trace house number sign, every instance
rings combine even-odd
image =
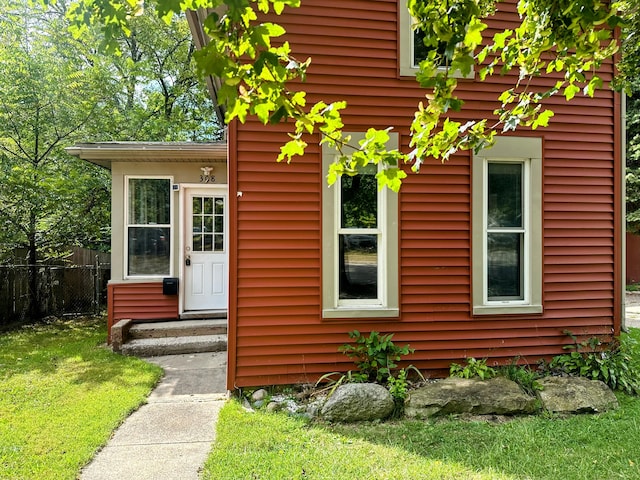
[[[202,174],[200,176],[200,183],[208,184],[217,182],[216,181],[216,177],[212,174],[213,167],[201,167]]]

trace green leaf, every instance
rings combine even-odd
[[[293,156],[299,155],[300,156],[304,155],[305,149],[307,147],[307,143],[302,140],[298,138],[294,138],[281,147],[281,151],[277,159],[278,162],[280,162],[286,158],[289,163]]]
[[[532,125],[532,129],[536,130],[539,126],[546,127],[548,126],[550,118],[554,116],[554,112],[550,110],[547,109],[540,113],[535,120]]]
[[[569,101],[574,98],[577,93],[580,92],[580,88],[574,84],[570,84],[565,87],[564,91],[564,95],[567,101]]]

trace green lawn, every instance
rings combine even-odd
[[[138,359],[114,354],[104,346],[106,335],[106,322],[104,318],[57,321],[49,325],[24,328],[16,332],[0,334],[0,479],[23,479],[54,480],[75,479],[83,465],[89,462],[96,450],[105,444],[113,430],[134,410],[143,402],[161,375],[161,369]]]
[[[247,413],[234,400],[224,407],[219,418],[216,443],[203,472],[204,479],[263,480],[289,479],[536,479],[579,480],[640,479],[640,398],[617,394],[622,406],[619,410],[598,415],[579,415],[562,418],[545,415],[517,418],[501,424],[462,421],[451,418],[429,421],[402,421],[353,425],[327,425],[310,423],[281,414]],[[632,337],[640,338],[640,330],[632,329]]]

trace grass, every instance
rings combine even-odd
[[[161,375],[161,369],[135,358],[119,356],[104,347],[106,336],[106,323],[103,317],[52,322],[47,325],[33,326],[0,335],[0,478],[13,480],[32,479],[76,479],[83,465],[90,461],[96,451],[105,444],[114,429],[143,402]]]
[[[227,404],[220,413],[216,442],[203,471],[203,479],[428,479],[540,479],[577,480],[640,479],[640,459],[636,451],[640,443],[640,398],[617,394],[621,409],[597,415],[577,415],[564,418],[548,415],[516,418],[508,422],[497,424],[464,421],[451,418],[428,421],[403,421],[349,425],[326,425],[309,423],[280,414],[248,413],[235,401]],[[631,336],[640,340],[640,330],[632,329]]]
[[[634,283],[630,284],[627,284],[626,287],[626,291],[631,292],[636,292],[640,291],[640,283]]]

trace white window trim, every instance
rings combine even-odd
[[[538,314],[543,312],[542,297],[542,140],[538,138],[510,137],[499,137],[492,148],[483,150],[473,157],[473,201],[472,230],[473,238],[472,255],[473,315],[501,314]],[[525,165],[523,183],[525,246],[523,258],[524,276],[524,300],[511,300],[489,301],[487,289],[487,207],[486,196],[488,163],[520,163]]]
[[[149,279],[157,279],[174,276],[174,244],[173,240],[174,196],[171,187],[174,183],[173,176],[161,175],[124,175],[124,203],[123,201],[124,211],[123,254],[123,262],[124,266],[123,275],[123,279],[134,279],[138,280]],[[169,272],[167,275],[162,274],[152,275],[129,275],[128,271],[129,249],[128,235],[130,227],[148,227],[148,225],[133,224],[129,222],[129,179],[165,179],[169,181],[170,189],[169,193],[170,205],[170,210],[169,217],[171,220],[171,224],[159,224],[158,227],[169,227],[170,231],[169,235],[170,239]]]
[[[338,243],[339,233],[361,233],[359,229],[340,229],[340,192],[339,183],[329,187],[324,185],[323,192],[323,308],[322,312],[323,318],[390,318],[399,316],[398,257],[398,195],[387,188],[378,191],[378,225],[375,230],[378,236],[378,299],[344,300],[339,299],[339,248]],[[327,171],[338,155],[335,149],[323,144],[322,148],[323,164],[323,171]],[[351,136],[351,144],[356,145],[364,137],[365,133],[344,133]],[[397,133],[390,133],[389,148],[397,148],[399,139]]]
[[[414,53],[413,30],[412,28],[413,20],[408,10],[406,0],[398,0],[399,18],[399,75],[402,77],[415,77],[420,67],[413,63]],[[449,75],[455,78],[460,78],[473,79],[475,75],[475,71],[471,71],[468,75],[462,75],[458,70]],[[446,68],[441,66],[439,70],[443,70]]]

